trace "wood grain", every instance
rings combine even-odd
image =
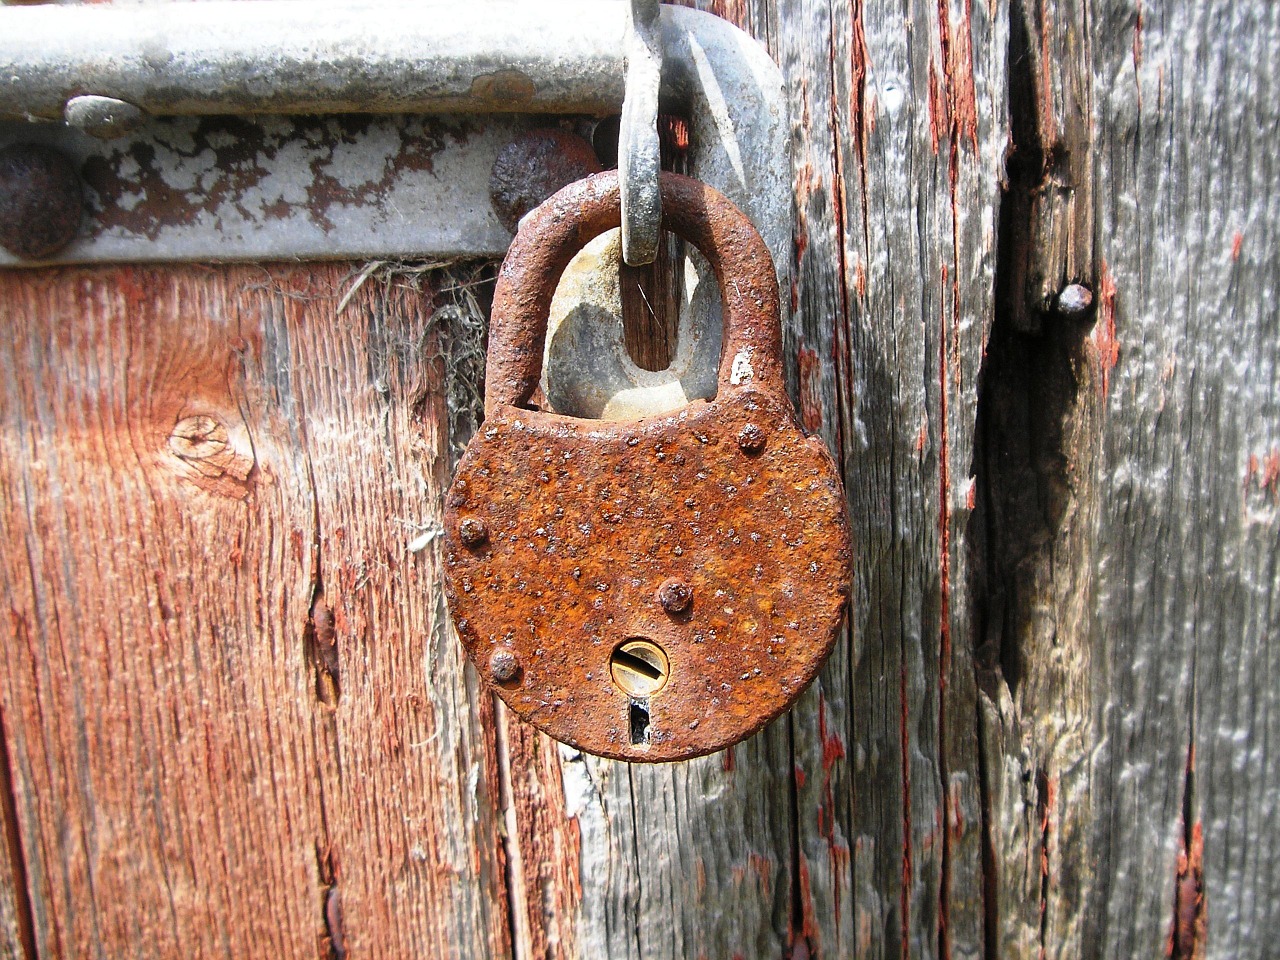
[[[431,295],[370,284],[336,317],[345,267],[294,266],[23,271],[0,276],[7,334],[0,352],[5,379],[0,499],[6,533],[2,580],[8,618],[1,701],[39,952],[42,956],[387,955],[493,956],[507,949],[502,855],[491,789],[495,745],[482,726],[489,712],[445,627],[434,546],[411,553],[406,546],[437,522],[439,494],[448,473],[442,331],[431,329]],[[310,651],[319,638],[333,646],[324,677]]]
[[[1094,572],[1098,593],[1089,634],[1096,653],[1094,714],[1099,736],[1089,759],[1097,817],[1091,822],[1099,863],[1086,931],[1099,956],[1143,954],[1170,947],[1178,858],[1188,854],[1197,828],[1203,832],[1203,879],[1211,957],[1262,957],[1272,952],[1280,917],[1276,838],[1268,828],[1280,786],[1273,744],[1277,734],[1277,548],[1280,526],[1274,469],[1280,444],[1280,317],[1275,306],[1280,171],[1273,147],[1280,122],[1274,91],[1280,12],[1274,5],[1198,3],[1182,5],[1114,4],[1095,20],[1095,76],[1107,95],[1097,108],[1100,282],[1102,301],[1091,339],[1100,360],[1105,419],[1100,438]]]

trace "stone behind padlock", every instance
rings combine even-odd
[[[632,421],[581,420],[527,408],[538,384],[548,307],[559,276],[578,248],[620,221],[617,174],[609,171],[569,185],[528,216],[502,266],[495,295],[486,384],[486,420],[464,455],[446,499],[446,586],[457,631],[481,675],[517,714],[557,739],[592,753],[626,760],[663,761],[695,757],[740,742],[787,709],[812,680],[833,645],[849,592],[850,556],[845,501],[835,464],[819,439],[804,437],[784,389],[775,273],[765,244],[741,211],[711,187],[675,174],[662,174],[663,225],[698,247],[717,273],[724,307],[724,345],[716,396],[665,415]]]

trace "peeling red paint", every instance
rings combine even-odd
[[[799,394],[801,422],[806,432],[810,434],[818,432],[823,424],[823,413],[821,397],[822,372],[818,354],[814,350],[803,346],[798,349],[797,357],[799,376]]]
[[[714,14],[728,21],[743,30],[750,32],[750,19],[747,6],[740,0],[712,0],[711,10]]]
[[[1272,448],[1262,461],[1259,483],[1260,490],[1269,490],[1273,495],[1280,494],[1280,448]]]
[[[794,181],[794,190],[798,215],[803,218],[803,222],[807,224],[807,211],[809,202],[814,194],[818,179],[812,163],[805,161],[796,167]],[[807,246],[807,230],[802,227],[798,230],[797,241],[801,246],[796,259],[801,259]]]
[[[862,207],[864,234],[868,223],[867,172],[866,154],[868,137],[874,126],[874,110],[869,114],[866,108],[866,81],[869,59],[864,27],[862,0],[852,0],[850,15],[851,23],[850,64],[851,73],[850,94],[850,113],[861,180]]]
[[[1107,262],[1103,260],[1100,265],[1097,320],[1092,335],[1092,340],[1097,352],[1102,377],[1101,384],[1101,393],[1104,398],[1110,394],[1111,374],[1118,361],[1120,353],[1119,342],[1116,337],[1116,305],[1117,289],[1108,268]]]
[[[1197,960],[1202,956],[1207,934],[1207,916],[1205,908],[1203,865],[1203,832],[1201,822],[1197,821],[1192,828],[1190,846],[1179,853],[1178,858],[1175,885],[1175,904],[1173,926],[1165,953],[1175,960]]]
[[[938,0],[938,25],[943,75],[946,92],[948,134],[951,145],[951,183],[954,191],[958,170],[958,158],[961,141],[968,139],[974,152],[978,150],[976,92],[973,68],[971,34],[972,0],[966,0],[962,19],[958,29],[953,32],[948,0]]]
[[[923,452],[926,446],[928,438],[928,422],[926,417],[921,423],[914,446],[915,451],[918,455]]]
[[[1041,811],[1040,826],[1042,833],[1047,837],[1051,829],[1051,821],[1053,812],[1056,805],[1057,777],[1048,777],[1046,783],[1046,788],[1044,800]],[[1048,875],[1047,843],[1042,862],[1044,875]]]
[[[1142,2],[1138,0],[1136,7],[1136,13],[1132,46],[1133,63],[1136,71],[1140,69],[1143,58],[1143,40],[1142,33],[1144,24]]]
[[[1042,960],[1046,955],[1047,909],[1052,875],[1051,866],[1052,832],[1058,780],[1042,770],[1037,775],[1038,806],[1040,837],[1040,872],[1041,876],[1039,910],[1040,930],[1039,956]]]
[[[725,772],[733,772],[736,767],[735,750],[732,746],[722,752],[721,756],[722,764],[722,770]]]
[[[1233,234],[1231,253],[1232,262],[1238,261],[1241,253],[1243,242],[1243,234],[1238,231]]]
[[[930,121],[930,131],[933,153],[937,155],[942,133],[942,129],[947,125],[946,106],[942,96],[934,60],[932,55],[929,62],[928,96],[927,103]]]
[[[946,748],[947,726],[947,680],[949,675],[952,643],[950,624],[950,489],[949,468],[948,393],[950,385],[945,312],[939,338],[939,530],[940,570],[939,656],[938,747],[940,772],[945,785],[949,776],[949,767]],[[950,846],[948,833],[943,828],[940,879],[939,950],[942,960],[949,960],[951,953],[949,935],[950,873]],[[948,819],[949,793],[944,790],[939,815],[942,824]],[[953,249],[958,254],[958,240],[955,235],[955,200],[953,191]],[[958,292],[953,290],[953,313],[958,311]],[[947,273],[944,266],[942,281],[945,290]]]
[[[836,799],[832,782],[832,771],[837,761],[845,759],[846,749],[844,741],[836,731],[828,728],[826,716],[825,699],[820,694],[818,716],[819,739],[822,745],[823,797],[818,813],[818,826],[820,835],[824,836],[827,842],[833,881],[833,904],[838,937],[842,888],[842,879],[850,859],[850,852],[847,846],[837,839]]]
[[[820,955],[819,950],[821,939],[813,902],[810,872],[806,857],[799,855],[799,897],[801,916],[801,925],[799,930],[795,929],[793,917],[790,933],[790,945],[793,951],[793,956],[807,956]],[[807,952],[801,954],[802,949]]]
[[[798,311],[799,301],[799,280],[802,267],[809,243],[808,227],[809,219],[808,212],[810,199],[814,192],[815,173],[812,164],[806,161],[795,170],[795,218],[793,262],[794,267],[791,278],[790,291],[791,308],[793,312]]]
[[[802,129],[811,129],[812,125],[812,116],[810,106],[809,85],[807,77],[800,77],[800,91],[801,111],[800,124]]]
[[[824,773],[829,774],[836,761],[846,758],[846,750],[842,738],[834,731],[828,731],[825,713],[825,699],[819,696],[819,733],[823,748],[822,764]]]
[[[751,852],[748,856],[748,865],[758,878],[759,888],[765,900],[770,898],[774,869],[772,861],[765,857]]]
[[[801,765],[795,763],[794,768],[794,773],[797,789],[803,790],[807,781],[807,774]]]

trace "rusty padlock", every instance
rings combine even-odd
[[[627,760],[666,761],[697,756],[738,743],[784,711],[810,683],[834,643],[849,590],[849,540],[844,497],[836,467],[820,440],[804,437],[783,383],[776,277],[768,249],[750,222],[726,197],[698,181],[665,172],[661,179],[664,226],[699,248],[718,277],[725,320],[717,395],[668,414],[630,421],[585,421],[531,408],[539,381],[550,302],[562,270],[587,241],[620,223],[618,177],[610,171],[570,184],[527,216],[501,268],[493,305],[486,385],[486,419],[461,459],[446,501],[447,594],[458,633],[480,673],[515,713],[552,736],[590,753]]]

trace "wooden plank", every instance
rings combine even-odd
[[[1093,280],[1097,313],[1083,323],[1046,308],[1007,290],[992,340],[983,399],[983,483],[988,631],[980,658],[993,857],[998,874],[994,944],[1006,953],[1054,956],[1264,956],[1276,915],[1271,835],[1244,826],[1273,818],[1277,769],[1257,752],[1275,733],[1269,704],[1275,684],[1276,506],[1276,396],[1277,319],[1266,292],[1275,282],[1276,169],[1269,149],[1279,120],[1266,71],[1280,38],[1275,10],[1263,4],[1156,6],[1039,3],[1027,39],[1063,53],[1025,82],[1082,111],[1032,115],[1014,144],[1063,158],[1082,147],[1070,124],[1089,120],[1091,165],[1066,180],[1045,163],[1043,186],[1096,196],[1096,255],[1072,268],[1067,247],[1047,241],[1029,251],[1047,277]],[[1028,204],[1010,233],[1017,244],[1043,226]]]
[[[974,698],[965,563],[977,374],[993,302],[998,175],[1004,146],[1005,11],[999,6],[855,4],[785,4],[781,15],[796,146],[800,323],[810,327],[797,358],[800,400],[823,411],[821,421],[842,451],[856,547],[852,648],[823,674],[817,718],[807,726],[799,823],[802,858],[822,865],[812,949],[825,955],[975,956],[982,948],[981,810],[972,724]]]
[[[481,727],[488,709],[445,629],[434,545],[407,548],[437,521],[448,464],[445,364],[450,331],[431,327],[431,293],[369,282],[336,314],[348,267],[298,266],[12,271],[0,277],[6,319],[0,496],[6,536],[0,573],[8,621],[0,685],[15,807],[31,892],[32,923],[41,955],[343,955],[347,952],[490,957],[507,949],[502,856],[491,790],[494,748]]]
[[[992,310],[1000,168],[1004,149],[1005,12],[917,4],[906,17],[896,8],[764,2],[709,7],[762,37],[783,66],[794,121],[798,224],[794,321],[786,336],[793,381],[806,424],[843,452],[856,528],[854,642],[845,643],[787,721],[728,757],[657,771],[573,757],[556,768],[512,760],[514,770],[538,769],[538,785],[514,811],[531,851],[564,848],[563,837],[577,837],[580,860],[571,898],[543,885],[529,914],[533,930],[560,905],[576,913],[578,955],[814,955],[977,954],[983,945],[981,813],[965,556],[978,366]],[[763,878],[753,891],[737,882],[746,850]],[[526,868],[525,892],[536,889]]]
[[[1099,5],[1093,30],[1095,85],[1107,95],[1097,98],[1100,307],[1091,340],[1099,355],[1103,399],[1094,562],[1098,602],[1091,630],[1102,693],[1094,703],[1099,738],[1091,757],[1094,803],[1108,813],[1094,823],[1100,864],[1087,932],[1100,956],[1135,955],[1170,949],[1178,956],[1192,956],[1194,930],[1174,939],[1173,911],[1195,915],[1195,883],[1177,884],[1178,862],[1203,832],[1203,883],[1209,931],[1206,957],[1268,956],[1280,918],[1274,831],[1278,762],[1266,746],[1277,736],[1277,525],[1276,475],[1280,475],[1280,318],[1274,305],[1280,172],[1274,149],[1280,118],[1275,96],[1280,10],[1268,3],[1112,4]]]
[[[1069,282],[1096,288],[1091,107],[1093,87],[1087,12],[1083,3],[1016,3],[1012,3],[1009,65],[1011,137],[1000,223],[1000,256],[995,323],[985,359],[978,415],[979,446],[974,523],[976,620],[975,659],[981,690],[978,730],[982,743],[986,820],[988,950],[1012,955],[1079,956],[1096,861],[1089,824],[1098,816],[1086,759],[1097,737],[1091,712],[1094,655],[1086,623],[1096,598],[1088,575],[1097,461],[1099,392],[1091,388],[1098,366],[1087,350],[1088,318],[1067,318],[1057,310],[1057,295]]]

